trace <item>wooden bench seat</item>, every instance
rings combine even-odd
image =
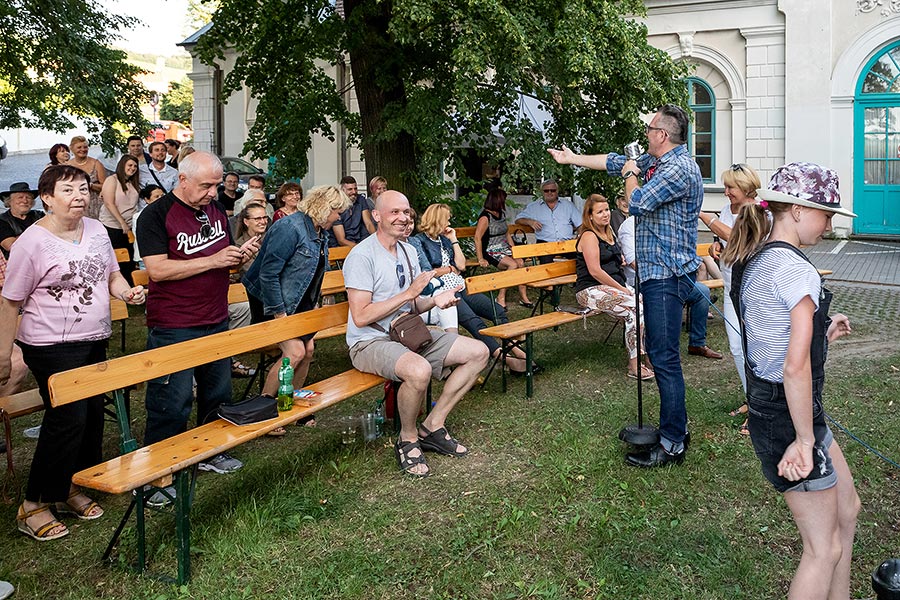
[[[11,419],[16,418],[44,410],[44,405],[38,389],[36,388],[29,390],[17,393],[10,396],[0,398],[0,408],[8,414]]]
[[[278,417],[256,424],[237,426],[221,419],[197,427],[186,432],[126,454],[77,473],[73,477],[73,484],[111,494],[121,494],[162,479],[166,477],[249,441],[260,437],[278,427],[288,425],[348,398],[384,383],[381,377],[353,369],[305,387],[320,393],[312,402],[295,401],[291,411],[279,412]]]
[[[175,547],[178,561],[177,582],[185,583],[190,577],[190,513],[198,462],[265,434],[274,428],[299,419],[382,383],[381,378],[352,370],[306,387],[322,392],[312,403],[297,402],[294,409],[264,423],[252,426],[237,427],[219,420],[138,451],[124,407],[124,390],[129,386],[231,356],[256,351],[271,344],[315,332],[347,325],[348,303],[340,303],[286,317],[142,352],[55,374],[48,380],[52,406],[59,406],[109,392],[114,392],[122,437],[123,456],[78,473],[73,479],[80,486],[116,493],[135,490],[135,496],[107,548],[104,559],[109,557],[132,512],[136,514],[138,534],[138,571],[144,570],[145,542],[144,515],[149,497],[161,487],[174,483],[178,492],[174,507],[177,527]],[[145,490],[147,483],[156,486]]]
[[[531,368],[533,357],[532,334],[537,331],[554,327],[577,320],[581,320],[582,316],[566,313],[552,312],[547,314],[533,315],[525,319],[480,330],[482,334],[498,338],[501,342],[501,353],[492,365],[485,383],[495,367],[499,362],[504,392],[506,388],[506,358],[512,350],[524,342],[526,358],[526,395],[530,398],[533,394],[533,374]],[[575,260],[567,260],[477,276],[466,279],[467,292],[471,294],[489,292],[519,285],[532,285],[551,280],[575,276]],[[519,339],[524,335],[524,340]]]

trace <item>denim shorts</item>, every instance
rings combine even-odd
[[[778,465],[785,451],[794,440],[796,435],[782,385],[768,382],[763,382],[752,376],[748,382],[747,398],[749,409],[749,426],[751,439],[765,477],[779,492],[800,491],[818,491],[828,489],[836,485],[837,478],[829,452],[833,439],[833,435],[825,420],[821,396],[822,382],[813,382],[813,429],[815,441],[813,451],[813,468],[807,477],[798,481],[791,481],[778,475]]]

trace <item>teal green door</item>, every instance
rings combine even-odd
[[[854,210],[859,216],[854,220],[853,231],[859,234],[900,235],[900,43],[888,47],[869,62],[860,79],[855,100],[854,185]]]

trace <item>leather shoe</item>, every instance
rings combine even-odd
[[[664,466],[671,464],[680,464],[684,461],[686,450],[682,450],[680,453],[672,454],[666,452],[662,445],[657,445],[652,450],[636,453],[630,453],[626,455],[626,461],[628,465],[646,468],[650,468]]]
[[[700,356],[711,359],[716,359],[718,360],[723,358],[723,355],[713,350],[707,346],[698,347],[696,346],[688,346],[688,354],[693,355]]]

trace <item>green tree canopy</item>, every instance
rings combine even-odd
[[[244,150],[258,158],[277,157],[283,174],[296,176],[307,172],[306,153],[311,143],[307,132],[335,136],[330,122],[345,123],[363,148],[368,176],[384,175],[394,187],[424,200],[442,193],[443,173],[461,183],[465,176],[457,149],[470,148],[503,165],[503,185],[538,182],[542,176],[560,176],[563,184],[585,193],[610,186],[609,179],[595,172],[581,171],[575,183],[572,169],[556,166],[545,151],[546,145],[565,143],[579,152],[603,152],[617,149],[642,135],[640,115],[667,101],[684,101],[683,68],[646,42],[646,26],[627,17],[645,11],[639,0],[343,0],[343,17],[330,0],[221,0],[211,28],[197,46],[206,63],[224,59],[223,48],[234,47],[239,57],[225,81],[225,95],[246,86],[260,104]],[[360,113],[349,112],[337,83],[322,67],[341,62],[348,55]],[[520,111],[521,93],[536,99],[553,118],[537,124]]]
[[[193,108],[193,83],[188,77],[184,77],[180,82],[170,82],[169,87],[169,91],[161,97],[159,115],[161,119],[177,121],[187,125],[191,124]]]
[[[92,3],[81,0],[6,0],[0,3],[0,101],[0,128],[37,127],[61,132],[74,127],[70,115],[83,120],[92,139],[100,142],[105,150],[111,150],[120,140],[116,127],[129,130],[144,130],[147,126],[140,109],[149,94],[134,78],[142,71],[125,62],[125,53],[108,47],[110,41],[118,38],[118,31],[132,25],[133,19],[106,14]]]

